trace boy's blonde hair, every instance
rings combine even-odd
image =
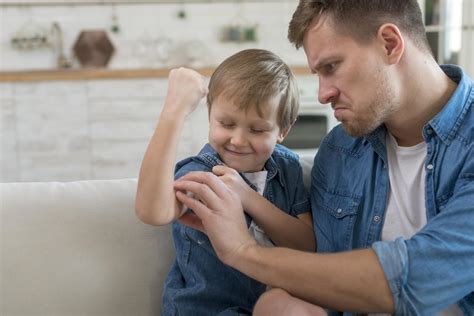
[[[264,108],[273,97],[280,96],[280,102],[278,108],[277,123],[281,131],[287,131],[295,121],[297,116],[299,105],[299,97],[296,79],[288,66],[276,55],[266,50],[258,49],[247,49],[239,52],[229,57],[218,66],[211,77],[209,84],[209,92],[207,96],[207,103],[210,112],[213,103],[220,95],[233,102],[240,109],[246,111],[255,105],[258,114],[262,116]]]

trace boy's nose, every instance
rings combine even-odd
[[[246,136],[245,138],[244,132],[239,130],[235,130],[231,137],[231,139],[230,141],[232,145],[237,146],[242,146],[246,145],[247,141]]]

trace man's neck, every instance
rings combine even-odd
[[[405,92],[402,96],[402,102],[399,109],[385,124],[388,130],[395,138],[400,146],[413,146],[424,141],[422,133],[423,128],[435,115],[441,111],[456,89],[457,85],[454,81],[452,81],[432,59],[425,58],[413,64],[405,74],[408,74],[404,81]]]

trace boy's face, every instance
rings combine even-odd
[[[263,170],[265,163],[273,152],[275,145],[283,140],[285,135],[280,129],[277,123],[277,111],[280,97],[271,98],[264,108],[263,117],[259,116],[254,106],[251,106],[247,111],[241,110],[232,102],[228,100],[221,95],[213,102],[209,116],[210,127],[209,128],[209,142],[226,165],[240,172],[254,172]]]

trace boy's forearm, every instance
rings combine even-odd
[[[180,207],[175,197],[175,193],[173,188],[174,176],[174,169],[176,158],[176,153],[180,135],[184,124],[185,116],[178,113],[172,113],[166,112],[166,106],[165,110],[161,113],[159,121],[154,133],[147,148],[140,170],[135,207],[137,214],[142,221],[154,225],[161,225],[169,223],[180,215]]]
[[[308,251],[315,251],[315,242],[313,228],[302,221],[282,211],[266,199],[256,192],[252,190],[249,194],[247,200],[244,206],[245,210],[264,231],[277,246],[286,247]]]

